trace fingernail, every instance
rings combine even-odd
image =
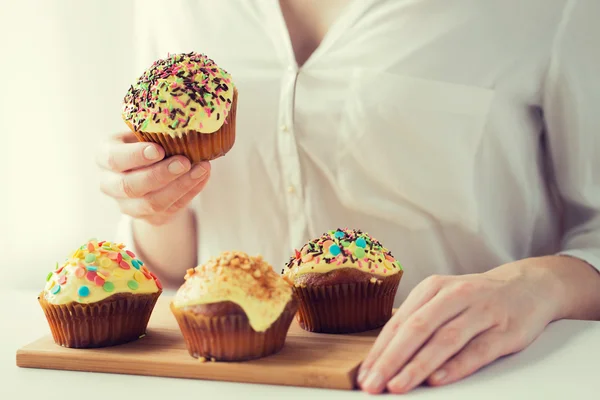
[[[168,169],[170,173],[177,175],[177,174],[181,174],[185,169],[185,167],[181,161],[173,161],[168,165]]]
[[[199,179],[205,176],[207,172],[207,170],[200,165],[197,165],[193,167],[190,173],[191,178],[194,179]]]
[[[154,160],[158,158],[159,157],[159,153],[157,149],[153,146],[147,146],[143,151],[144,157],[149,160]]]
[[[443,382],[447,375],[447,372],[443,369],[441,369],[437,371],[431,376],[432,381],[436,382],[434,383],[439,383]]]
[[[362,370],[360,370],[359,373],[357,377],[357,381],[358,383],[362,383],[366,376],[367,376],[368,372],[368,370],[364,369]]]
[[[412,376],[410,373],[405,372],[401,372],[400,375],[391,382],[390,383],[393,388],[400,391],[404,389],[409,386],[411,382]]]
[[[361,386],[365,389],[372,391],[381,391],[384,383],[382,375],[376,372],[371,372],[367,377],[364,382],[365,383]]]

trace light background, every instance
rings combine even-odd
[[[98,185],[99,173],[95,165],[95,155],[99,145],[111,133],[127,129],[120,117],[121,100],[136,73],[133,69],[133,30],[130,23],[133,13],[132,2],[124,0],[0,0],[0,283],[0,288],[42,289],[46,275],[57,261],[63,260],[71,250],[91,237],[110,239],[116,230],[119,212],[115,203],[100,192]]]

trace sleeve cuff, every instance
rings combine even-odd
[[[561,251],[556,255],[568,256],[579,259],[585,262],[600,272],[600,249],[594,248],[587,249],[577,249]]]

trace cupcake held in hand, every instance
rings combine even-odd
[[[178,323],[185,340],[190,355],[197,358],[214,359],[224,361],[239,361],[260,358],[276,353],[284,346],[286,336],[298,306],[289,284],[273,271],[271,266],[259,256],[251,257],[241,252],[225,252],[197,268],[188,270],[184,283],[178,291],[171,305],[171,309]]]
[[[294,285],[294,290],[300,301],[298,317],[300,326],[307,331],[326,333],[349,333],[371,330],[383,326],[391,317],[394,300],[403,272],[401,265],[383,245],[369,235],[358,230],[340,229],[334,231],[330,231],[309,242],[291,258],[283,275]]]
[[[166,156],[181,155],[187,156],[193,164],[214,159],[225,155],[235,143],[237,92],[230,75],[205,55],[193,53],[171,55],[165,59],[158,60],[130,87],[124,99],[123,118],[129,127],[140,141],[159,143],[165,150]]]
[[[76,249],[62,265],[56,264],[56,269],[47,275],[45,288],[38,299],[47,319],[55,342],[61,346],[73,348],[90,348],[111,346],[135,340],[145,333],[149,319],[155,304],[162,291],[161,283],[132,252],[126,249],[124,245],[102,241],[92,240]]]

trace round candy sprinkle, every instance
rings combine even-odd
[[[46,278],[46,282],[48,282],[52,276],[53,274],[53,272],[49,272]]]
[[[130,269],[130,265],[124,260],[122,260],[119,264],[119,265],[122,269],[126,269],[126,270]]]
[[[104,274],[98,271],[97,274],[99,277],[106,280],[108,274],[105,271]]]
[[[92,244],[91,242],[87,244],[87,247],[88,251],[93,252],[95,249],[94,244],[93,246],[93,242]]]
[[[99,276],[96,276],[94,279],[94,283],[98,286],[103,286],[105,282],[105,280]]]
[[[101,258],[100,261],[100,266],[104,268],[106,268],[110,267],[112,263],[110,259],[108,258]]]
[[[126,250],[126,252],[131,258],[135,258],[135,254],[129,250]]]
[[[133,267],[137,269],[139,269],[141,265],[137,259],[133,259],[131,262]]]
[[[82,278],[86,275],[86,271],[85,268],[79,267],[77,267],[75,271],[75,273],[76,277],[81,278]]]
[[[323,244],[323,250],[325,253],[329,251],[330,246],[334,244],[335,243],[331,240],[326,240]]]
[[[334,233],[334,237],[337,239],[341,239],[345,237],[345,233],[341,231],[337,231]]]
[[[59,293],[61,289],[61,286],[57,285],[56,285],[52,287],[51,292],[51,293],[55,295]]]
[[[124,260],[131,260],[131,258],[126,252],[122,252],[121,255]]]
[[[137,290],[139,287],[139,283],[134,280],[129,280],[127,283],[128,287],[133,290]]]
[[[111,282],[105,282],[103,286],[104,291],[109,292],[109,293],[114,291],[114,284]]]
[[[78,290],[78,295],[81,297],[85,297],[89,296],[90,292],[90,289],[86,286],[80,286]]]
[[[90,271],[94,272],[97,271],[98,268],[94,266],[88,266],[85,268],[89,271]]]
[[[94,254],[90,253],[88,253],[85,257],[85,261],[88,263],[92,263],[96,260],[96,256]]]
[[[121,262],[123,258],[121,254],[122,253],[117,253],[116,260],[117,263],[120,263]]]
[[[97,273],[92,271],[90,271],[86,273],[86,279],[92,282],[93,282],[97,275]]]
[[[340,254],[341,250],[339,246],[335,244],[334,244],[330,246],[329,251],[332,255],[336,256]]]
[[[343,247],[349,247],[350,243],[349,241],[342,241],[341,243]]]
[[[142,260],[137,259],[136,261],[137,261],[140,266],[143,266],[144,264]]]
[[[56,271],[59,267],[59,263],[57,261],[55,265],[55,269]]]
[[[360,247],[361,248],[365,248],[366,246],[366,241],[363,237],[359,237],[356,241],[356,246]]]
[[[63,276],[60,276],[57,282],[61,285],[62,285],[66,284],[67,280],[67,277],[65,275],[61,275]]]
[[[363,248],[359,247],[357,247],[354,251],[354,256],[357,258],[364,258],[365,256],[365,250]]]
[[[143,273],[139,271],[136,271],[134,274],[134,279],[139,282],[143,282],[145,279],[145,277]]]
[[[117,260],[118,254],[119,253],[113,252],[109,252],[108,255],[109,259],[113,260]]]

